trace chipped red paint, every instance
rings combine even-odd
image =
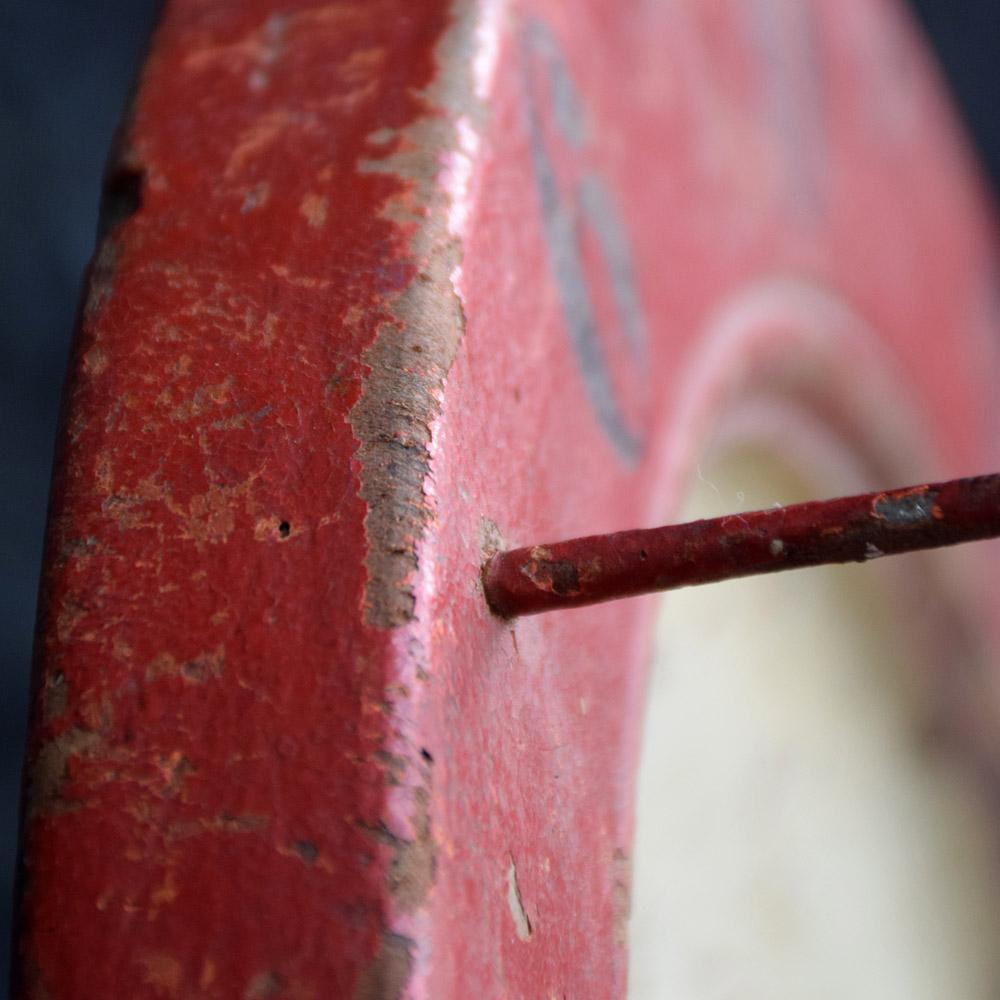
[[[735,514],[664,527],[611,533],[497,553],[484,565],[483,584],[486,600],[496,614],[508,618],[753,575],[833,563],[864,562],[890,555],[1000,536],[1000,474]]]
[[[632,783],[651,603],[638,601],[504,624],[488,613],[478,580],[485,549],[663,522],[708,440],[762,425],[762,398],[782,412],[781,441],[810,440],[808,412],[841,435],[878,483],[998,467],[992,226],[927,65],[895,10],[873,0],[725,5],[403,0],[168,0],[110,182],[106,222],[72,363],[52,502],[26,790],[17,996],[31,998],[605,998],[624,990]],[[988,623],[995,608],[996,570],[988,565],[965,618]],[[989,674],[965,685],[979,707],[996,702]],[[773,68],[772,47],[807,55]],[[809,122],[810,150],[788,138]]]

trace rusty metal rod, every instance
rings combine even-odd
[[[995,474],[823,501],[816,501],[651,529],[626,531],[516,549],[494,555],[482,569],[486,599],[494,613],[507,618],[740,577],[831,563],[861,562],[883,556],[1000,536],[1000,474]]]

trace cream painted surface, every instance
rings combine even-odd
[[[987,1000],[1000,996],[1000,900],[990,820],[959,766],[922,734],[920,701],[902,648],[905,623],[892,621],[875,576],[860,566],[802,571],[676,592],[664,597],[658,623],[639,778],[630,937],[630,999],[635,1000],[826,1000]],[[805,499],[803,487],[774,464],[745,453],[704,471],[684,519]]]

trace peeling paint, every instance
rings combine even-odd
[[[452,280],[461,263],[460,222],[467,216],[472,164],[469,150],[475,150],[486,107],[476,95],[471,55],[477,51],[479,21],[477,4],[454,4],[454,22],[437,47],[438,79],[422,93],[428,113],[396,134],[393,153],[359,163],[361,172],[389,174],[406,182],[406,191],[389,199],[381,214],[396,223],[405,239],[409,278],[405,288],[386,305],[387,315],[373,344],[364,352],[363,361],[369,371],[361,396],[349,415],[358,442],[361,494],[368,507],[366,530],[368,542],[365,620],[377,628],[393,628],[415,619],[413,578],[418,568],[418,547],[435,513],[424,486],[430,471],[430,446],[446,378],[464,331],[466,319]],[[383,128],[375,127],[369,139],[373,145],[391,142]]]
[[[392,855],[386,878],[386,886],[388,893],[402,913],[413,913],[422,907],[434,882],[437,862],[436,847],[431,832],[430,811],[430,794],[425,788],[419,787],[413,791],[414,811],[410,819],[413,830],[412,838],[402,837],[393,832],[383,822],[374,828],[368,828],[368,832],[377,840],[391,847]]]
[[[67,682],[63,673],[56,671],[44,679],[44,719],[46,723],[50,723],[57,719],[65,713],[67,706],[69,694]]]
[[[37,753],[27,778],[27,800],[29,804],[29,819],[37,815],[45,815],[77,807],[77,803],[67,799],[63,791],[63,786],[67,778],[69,761],[74,757],[88,753],[101,742],[98,733],[79,728],[73,728],[48,742]]]
[[[403,913],[412,913],[422,906],[433,884],[436,870],[436,848],[431,834],[430,813],[430,795],[424,788],[418,788],[414,794],[415,811],[412,820],[415,835],[413,840],[401,842],[397,848],[388,873],[387,884],[390,893]]]
[[[577,565],[570,559],[552,560],[550,551],[541,547],[532,550],[532,558],[524,564],[522,572],[538,589],[561,595],[572,595],[580,592],[581,577]]]
[[[145,981],[159,997],[173,998],[180,997],[184,978],[182,965],[175,956],[162,952],[148,952],[139,956],[137,960],[144,970]]]
[[[319,229],[325,224],[327,217],[328,203],[326,197],[312,192],[303,197],[298,211],[311,227]]]
[[[221,677],[225,664],[225,647],[219,646],[214,651],[200,653],[192,658],[179,659],[169,652],[162,652],[147,665],[144,675],[148,681],[154,681],[162,677],[178,677],[189,683],[202,684],[209,680]]]
[[[507,898],[508,908],[515,927],[517,937],[522,941],[529,941],[533,933],[532,923],[525,909],[517,879],[516,866],[513,857],[510,857],[507,875]]]
[[[404,990],[412,972],[414,943],[409,937],[385,931],[381,937],[376,955],[370,964],[364,969],[355,992],[355,1000],[402,1000]]]
[[[929,522],[935,518],[935,502],[937,494],[925,486],[902,493],[889,493],[880,495],[873,506],[874,515],[891,526],[911,526]]]

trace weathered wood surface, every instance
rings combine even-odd
[[[50,522],[24,823],[19,996],[36,1000],[108,998],[596,998],[620,994],[625,983],[632,784],[650,608],[645,600],[507,624],[489,615],[479,588],[479,566],[494,547],[662,522],[712,428],[763,398],[839,430],[872,472],[870,486],[986,470],[997,465],[997,314],[990,223],[933,75],[893,5],[865,1],[632,4],[610,2],[168,0],[124,130],[72,364]],[[984,587],[966,613],[985,616],[999,591]],[[992,677],[969,684],[981,704],[992,705]],[[790,442],[809,422],[785,421]]]

